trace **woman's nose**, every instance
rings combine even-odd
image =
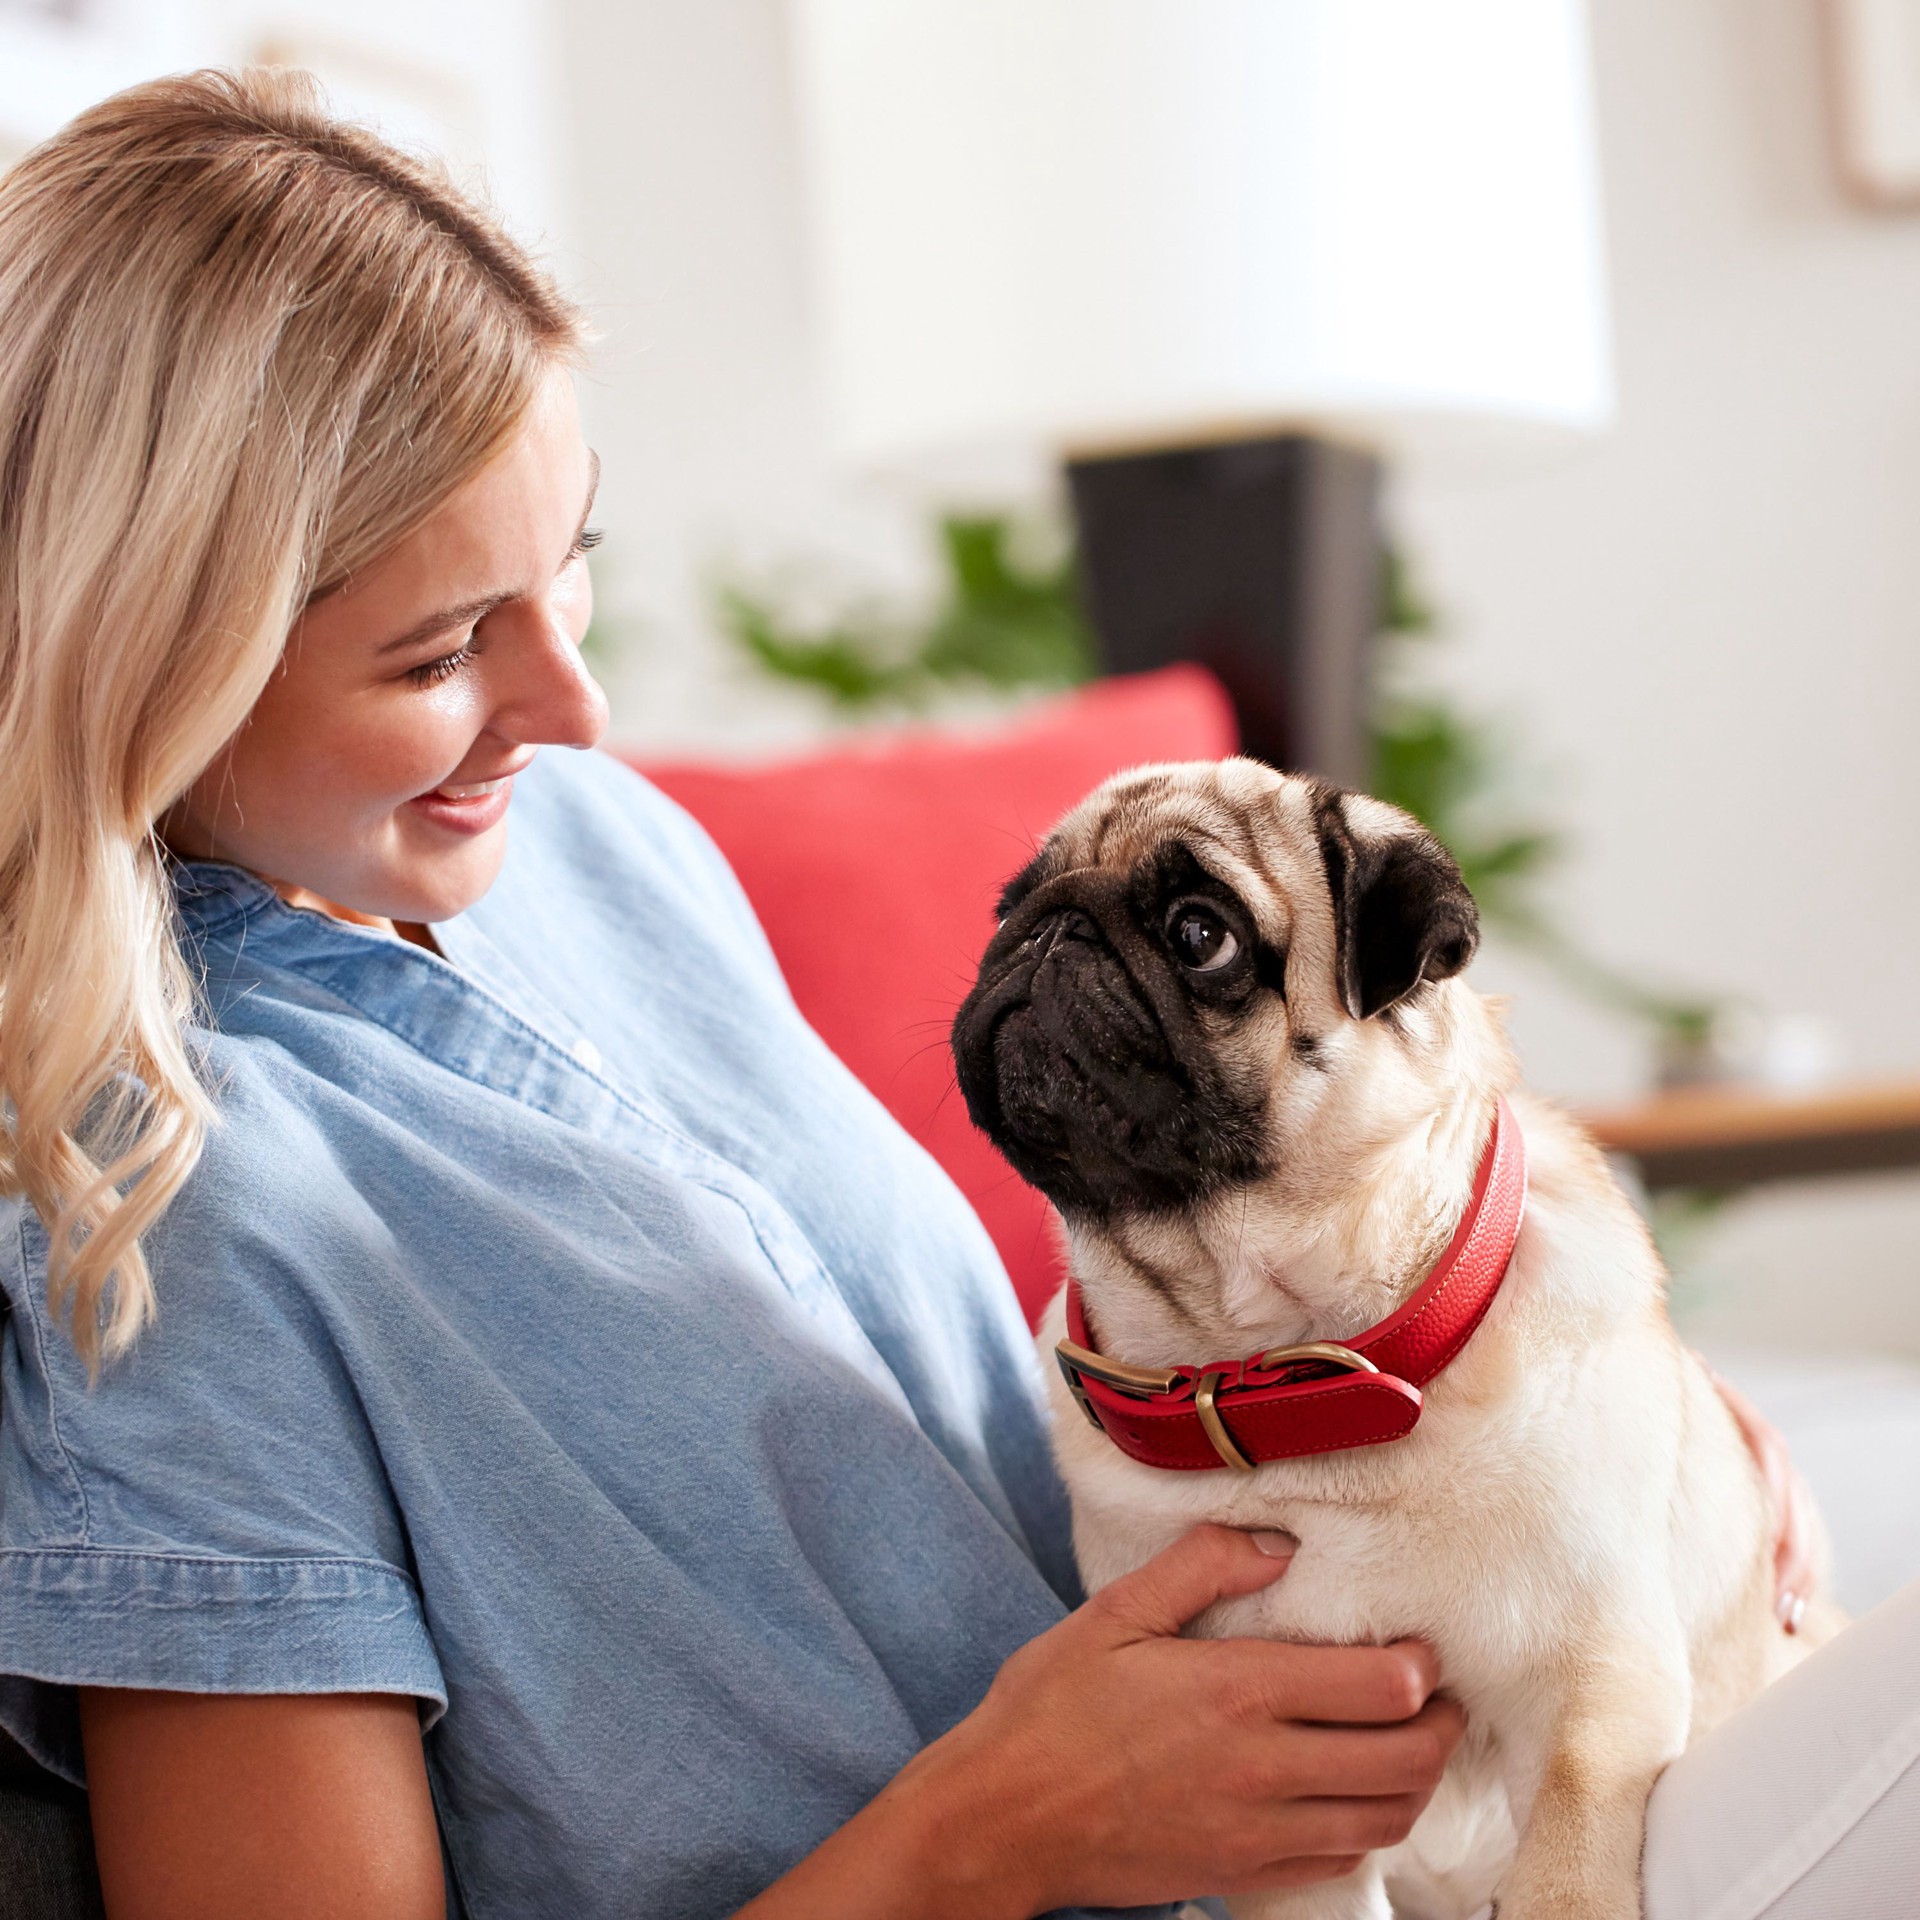
[[[592,747],[602,737],[608,721],[608,702],[588,669],[569,626],[557,609],[529,607],[504,645],[497,643],[489,651],[490,730],[523,744]]]

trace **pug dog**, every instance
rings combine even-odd
[[[1840,1624],[1822,1600],[1790,1638],[1774,1616],[1769,1512],[1758,1469],[1708,1374],[1669,1325],[1662,1268],[1644,1226],[1593,1144],[1566,1115],[1524,1094],[1495,1009],[1460,978],[1478,944],[1477,910],[1452,858],[1412,817],[1371,798],[1239,760],[1147,767],[1112,779],[1068,815],[1004,892],[1000,924],[952,1030],[959,1082],[973,1119],[1060,1212],[1073,1276],[1040,1333],[1067,1363],[1052,1387],[1056,1454],[1072,1499],[1075,1548],[1090,1592],[1138,1566],[1198,1522],[1291,1532],[1301,1545],[1281,1582],[1209,1610],[1189,1632],[1341,1643],[1428,1639],[1469,1725],[1445,1780],[1407,1840],[1338,1882],[1234,1901],[1239,1920],[1465,1920],[1495,1900],[1500,1920],[1637,1920],[1645,1802],[1663,1766]]]

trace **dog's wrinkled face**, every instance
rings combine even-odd
[[[1143,769],[1107,783],[1065,819],[1001,899],[1002,922],[952,1030],[960,1086],[972,1115],[1019,1172],[1072,1216],[1173,1211],[1267,1176],[1280,1146],[1274,1120],[1288,1081],[1340,1071],[1343,1030],[1384,1017],[1466,965],[1478,938],[1474,905],[1447,853],[1409,817],[1381,804],[1241,760]]]

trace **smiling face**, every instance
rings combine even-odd
[[[290,635],[281,664],[239,731],[164,820],[165,839],[180,854],[229,861],[257,872],[290,897],[364,918],[428,924],[454,917],[487,892],[503,861],[513,779],[542,745],[593,746],[606,727],[606,702],[578,653],[592,607],[585,557],[596,468],[580,432],[570,375],[558,368],[548,376],[517,438],[412,533],[346,585],[309,605]]]

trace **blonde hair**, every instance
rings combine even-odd
[[[87,111],[0,177],[0,1103],[0,1188],[30,1202],[49,1234],[48,1299],[91,1368],[128,1347],[156,1307],[141,1240],[192,1171],[217,1110],[186,1030],[198,1013],[155,823],[241,726],[276,665],[298,611],[396,543],[508,442],[551,366],[579,355],[582,318],[510,239],[431,167],[330,114],[310,77],[281,69],[193,73],[132,88]]]

